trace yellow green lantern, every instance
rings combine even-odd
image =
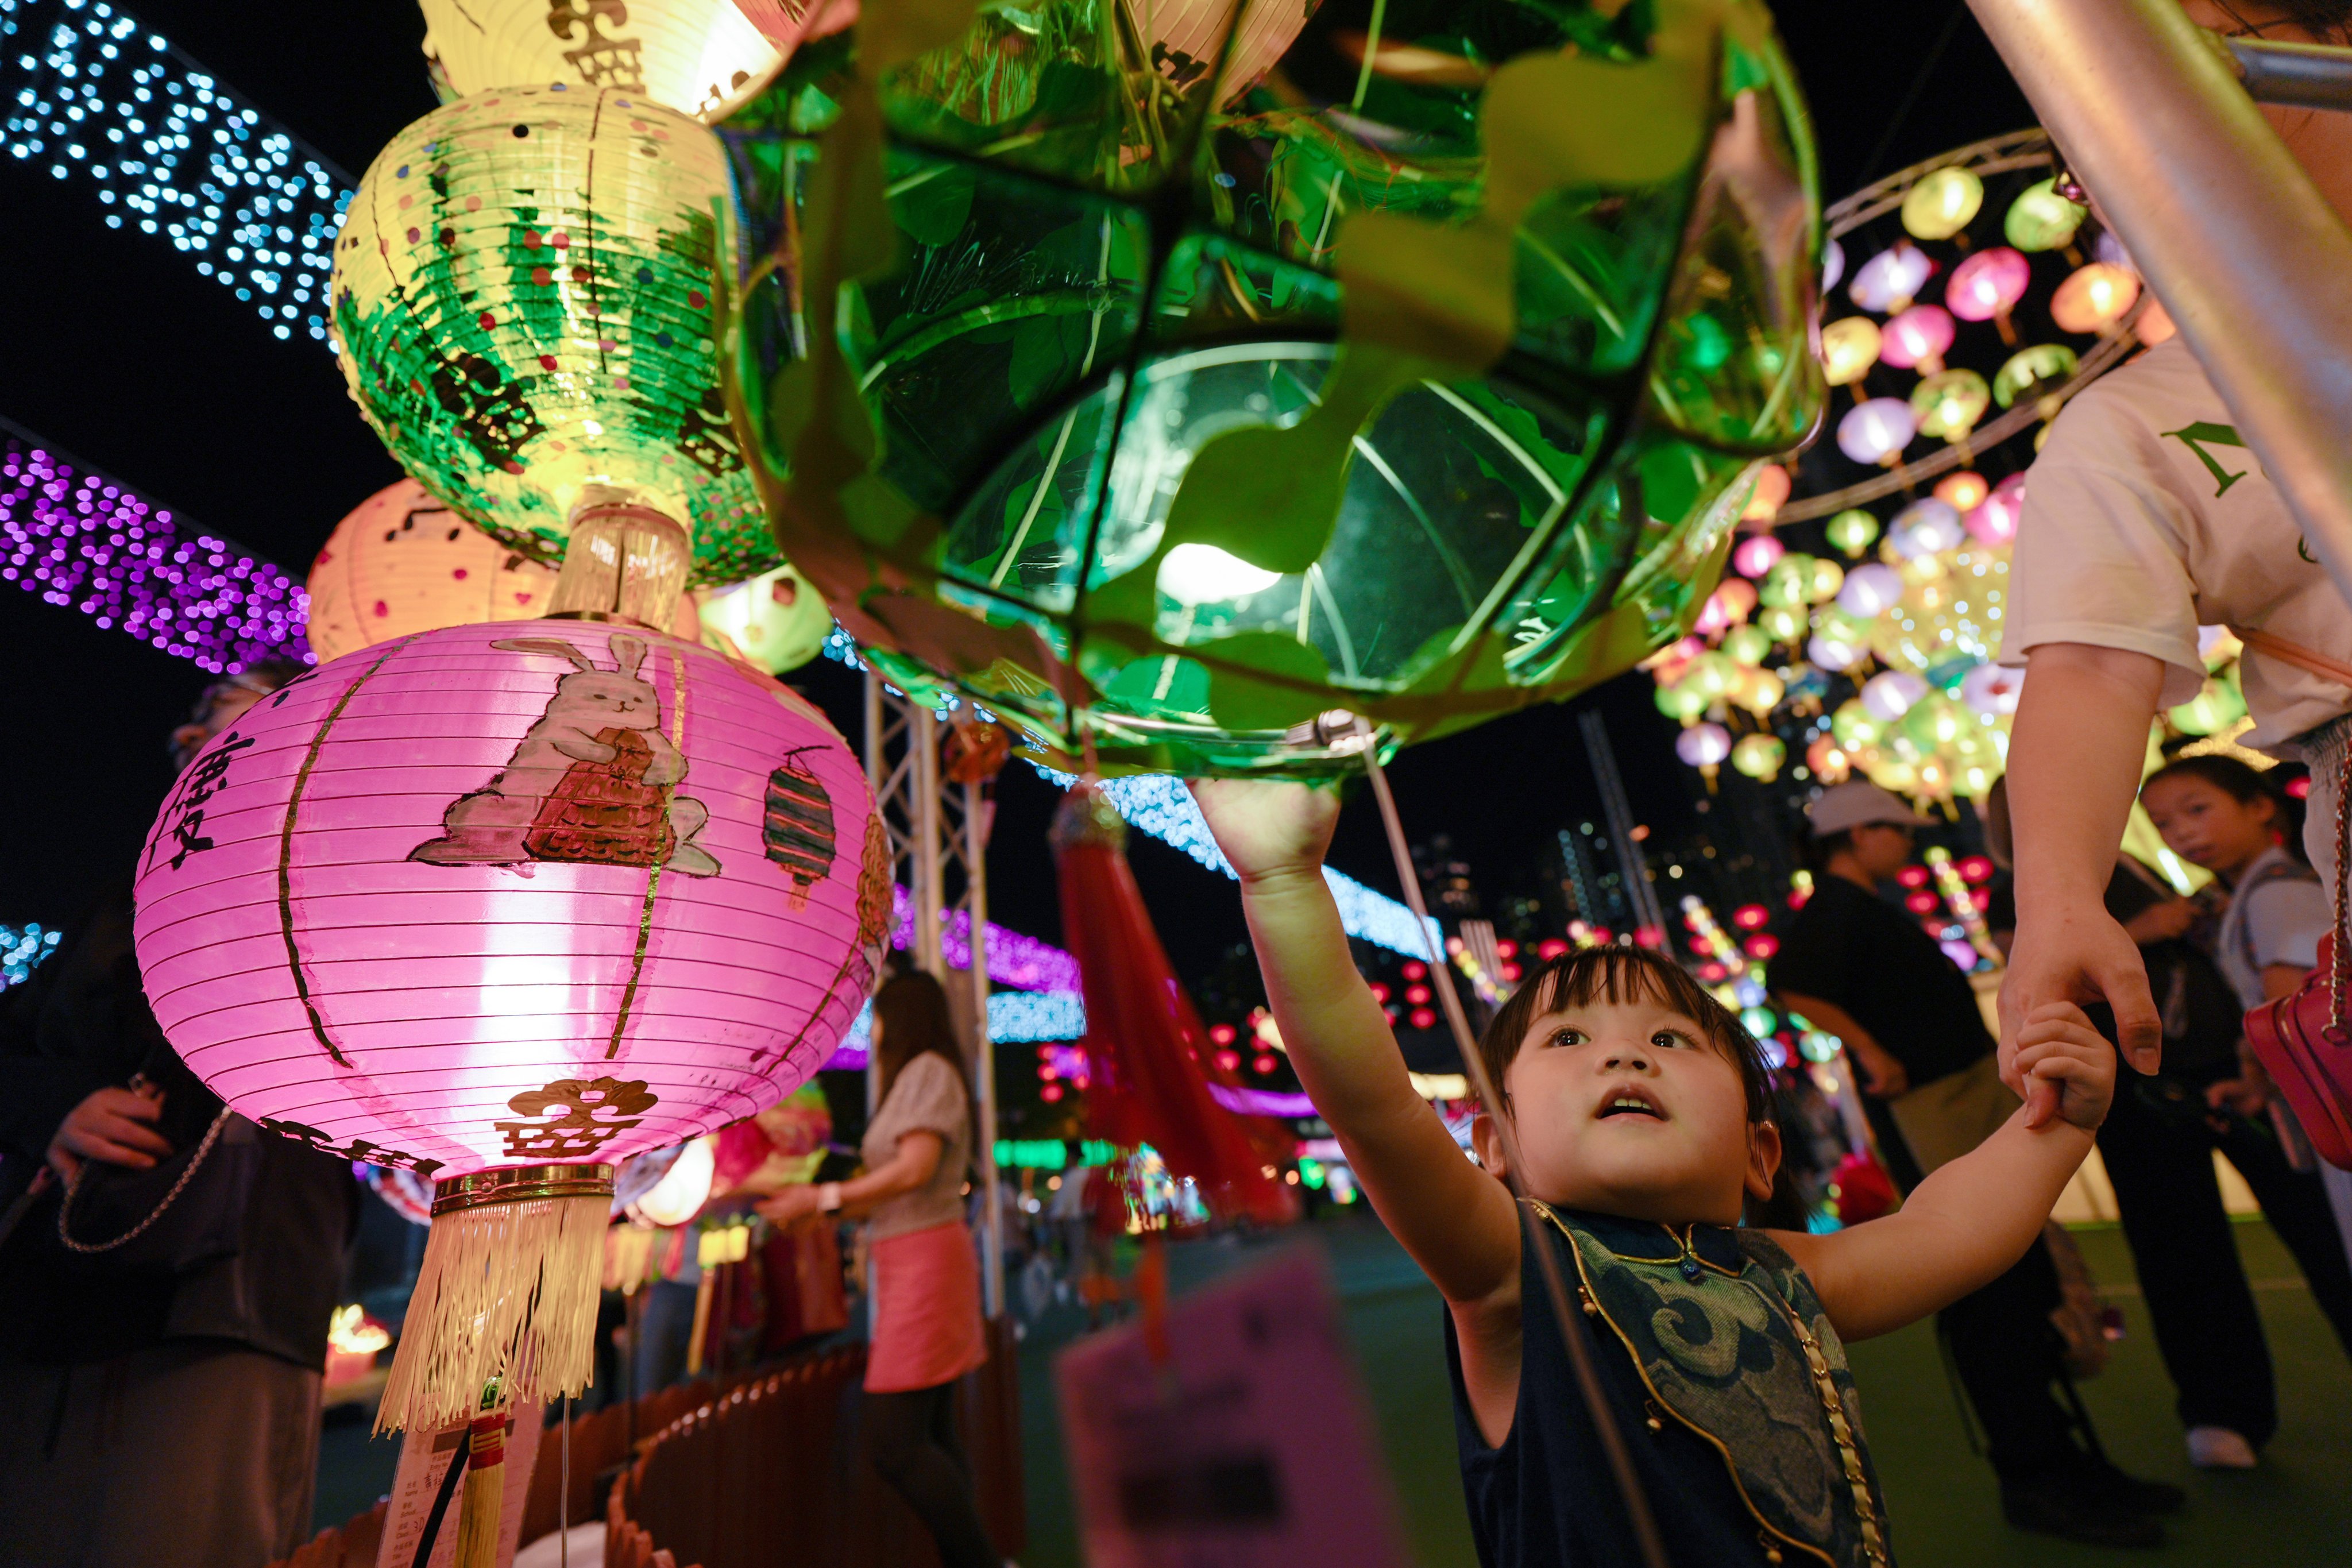
[[[2013,201],[2004,218],[2004,234],[2010,245],[2021,251],[2032,253],[2057,249],[2070,243],[2087,214],[2084,207],[2056,194],[2053,176],[2032,184]]]
[[[1918,239],[1948,240],[1967,228],[1980,209],[1985,195],[1981,181],[1972,171],[1956,165],[1935,170],[1916,181],[1903,201],[1900,218],[1906,229]]]
[[[2062,344],[2042,344],[2024,348],[2006,361],[1995,375],[1991,388],[1995,401],[2004,409],[2014,405],[2021,398],[2042,395],[2043,388],[2055,388],[2073,377],[2080,363],[2074,350]]]
[[[1735,770],[1747,776],[1767,782],[1776,776],[1786,760],[1787,749],[1785,742],[1773,733],[1758,732],[1742,736],[1732,747],[1730,761]]]
[[[1224,28],[1174,48],[1152,8],[1057,0],[1013,10],[951,0],[927,9],[867,8],[853,32],[799,50],[768,93],[725,124],[752,258],[728,373],[780,542],[888,676],[941,678],[1013,724],[1031,751],[1120,768],[1326,773],[1348,765],[1316,726],[1333,709],[1366,715],[1391,746],[1586,688],[1687,630],[1712,588],[1755,465],[1803,441],[1826,396],[1805,338],[1816,274],[1811,148],[1795,85],[1756,0],[1684,0],[1611,8],[1522,1],[1342,19],[1317,12],[1261,80],[1232,63],[1254,10],[1236,3],[1183,8]]]
[[[1720,646],[1721,652],[1736,664],[1751,668],[1761,665],[1770,655],[1776,640],[1769,632],[1757,626],[1740,626],[1726,634]]]
[[[1825,525],[1824,531],[1829,542],[1848,556],[1858,556],[1879,538],[1880,524],[1874,514],[1864,509],[1853,508],[1836,513]]]
[[[337,348],[352,397],[394,456],[435,496],[511,550],[549,564],[560,563],[574,515],[588,507],[644,508],[687,528],[692,544],[692,585],[728,584],[782,564],[720,392],[715,333],[733,245],[725,158],[714,135],[697,121],[626,90],[562,85],[484,91],[444,106],[397,134],[360,181],[337,241],[331,286]]]
[[[1986,413],[1992,401],[1991,390],[1980,374],[1963,368],[1947,369],[1924,378],[1912,391],[1909,402],[1918,419],[1919,434],[1953,442],[1964,440]]]

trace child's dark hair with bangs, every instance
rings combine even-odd
[[[1745,1092],[1747,1115],[1751,1124],[1770,1120],[1771,1095],[1768,1068],[1759,1045],[1733,1013],[1674,961],[1641,949],[1623,945],[1607,945],[1576,951],[1549,961],[1528,975],[1494,1016],[1479,1040],[1479,1053],[1498,1092],[1536,1018],[1559,1008],[1651,999],[1689,1018],[1739,1072]]]

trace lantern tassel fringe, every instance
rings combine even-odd
[[[420,1272],[378,1414],[375,1432],[404,1428],[436,1431],[472,1416],[489,1377],[499,1377],[514,1406],[532,1409],[547,1399],[582,1393],[590,1382],[609,1198],[593,1194],[495,1204],[437,1216],[432,1222]]]

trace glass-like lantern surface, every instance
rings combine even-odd
[[[727,358],[730,395],[782,547],[894,680],[941,679],[1017,725],[1033,751],[1118,766],[1202,773],[1331,773],[1344,764],[1314,723],[1333,709],[1368,715],[1389,746],[1444,732],[1608,678],[1687,628],[1713,586],[1754,462],[1807,439],[1826,397],[1806,336],[1818,272],[1817,200],[1805,112],[1760,5],[1715,0],[1600,9],[1508,0],[1483,7],[1208,0],[1148,8],[1114,0],[1057,0],[1028,8],[956,11],[932,32],[871,6],[854,30],[800,47],[771,91],[722,126],[749,230],[739,333]]]

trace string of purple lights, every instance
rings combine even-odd
[[[93,617],[100,627],[119,629],[215,673],[232,673],[268,657],[290,657],[315,663],[304,636],[309,597],[300,581],[220,536],[188,530],[173,513],[16,427],[0,421],[0,579]]]

